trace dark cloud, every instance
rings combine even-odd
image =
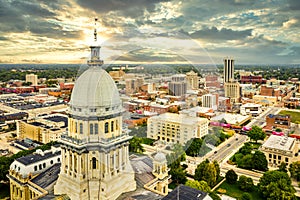
[[[298,0],[288,0],[288,5],[289,9],[294,10],[300,10],[300,1]]]
[[[214,40],[238,40],[243,39],[249,36],[251,36],[253,30],[249,29],[241,31],[238,31],[230,29],[225,29],[227,28],[220,29],[220,30],[215,27],[211,27],[213,28],[205,28],[194,32],[189,34],[183,31],[181,32],[189,36],[194,39]]]
[[[0,36],[0,41],[9,41],[10,39],[6,37],[2,36]]]
[[[84,0],[77,0],[77,3],[81,6],[90,10],[92,10],[98,13],[106,14],[107,13],[111,11],[115,11],[119,12],[125,16],[136,17],[143,15],[145,9],[149,12],[153,12],[155,8],[155,4],[162,2],[166,2],[170,0],[88,0],[90,1]]]

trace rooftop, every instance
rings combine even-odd
[[[163,200],[178,200],[176,199],[183,200],[203,200],[207,195],[208,194],[204,192],[184,185],[180,185],[175,188],[175,189],[162,199]]]
[[[58,164],[55,164],[51,167],[34,178],[30,181],[32,182],[44,189],[48,187],[50,185],[57,180],[60,170],[61,163],[60,165],[60,163],[56,163]]]
[[[268,148],[280,150],[287,151],[292,151],[292,149],[293,145],[296,140],[295,138],[280,136],[275,135],[271,135],[268,139],[262,146],[262,148]]]
[[[59,151],[54,152],[56,153],[52,153],[52,151],[47,151],[49,152],[44,152],[44,155],[38,154],[40,153],[35,153],[25,156],[22,157],[17,159],[17,161],[25,165],[30,165],[30,164],[38,162],[46,159],[60,155],[62,153]]]
[[[194,117],[189,116],[181,114],[167,113],[166,113],[156,116],[150,118],[160,120],[165,120],[171,122],[179,123],[184,124],[193,125],[200,122],[207,121],[209,121],[208,120],[204,118]]]

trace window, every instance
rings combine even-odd
[[[95,157],[93,157],[92,160],[92,168],[95,169],[96,169],[97,161]]]
[[[50,162],[51,166],[53,164],[53,160],[51,160]]]
[[[281,160],[281,156],[279,154],[278,156],[278,160]]]
[[[42,164],[39,164],[39,170],[43,169],[42,168]]]
[[[116,129],[117,131],[119,127],[118,126],[118,120],[116,120]]]
[[[77,133],[77,127],[78,129],[77,125],[77,122],[75,122],[75,133]]]
[[[43,168],[46,168],[46,163],[43,163]]]
[[[90,134],[93,134],[94,130],[93,129],[93,124],[90,124]]]
[[[37,171],[37,166],[34,166],[34,171]]]
[[[289,162],[289,158],[285,158],[285,162],[288,163]]]
[[[84,124],[80,123],[80,134],[83,134],[83,125]]]
[[[95,124],[94,128],[95,130],[95,134],[98,134],[98,129],[99,131],[98,124]]]
[[[60,162],[60,158],[57,158],[57,161]]]
[[[269,154],[269,158],[272,158],[272,154]]]
[[[114,130],[114,121],[112,121],[111,124],[111,132],[115,131]]]
[[[109,131],[109,123],[107,121],[105,124],[105,133],[108,133]]]

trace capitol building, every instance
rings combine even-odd
[[[80,75],[75,84],[71,97],[69,110],[68,133],[61,136],[61,170],[56,184],[54,187],[54,194],[65,194],[73,200],[86,199],[92,199],[111,200],[115,199],[123,193],[136,190],[136,183],[134,179],[134,172],[129,161],[129,141],[131,138],[127,133],[122,131],[122,117],[123,109],[117,88],[111,76],[104,70],[100,66],[104,63],[100,58],[100,45],[91,46],[91,57],[88,63],[88,69]],[[95,43],[97,40],[97,32],[95,28]]]

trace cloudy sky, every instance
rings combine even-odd
[[[102,47],[101,51],[102,59],[107,63],[210,63],[221,64],[224,57],[233,57],[237,64],[291,64],[300,63],[300,0],[180,0],[30,0],[26,1],[16,0],[0,0],[0,63],[81,63],[85,62],[93,36],[93,17],[98,16],[98,39]]]

